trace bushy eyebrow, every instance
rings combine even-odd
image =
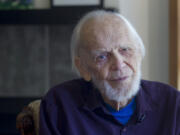
[[[120,48],[136,48],[136,45],[132,44],[122,44],[121,43]]]
[[[99,49],[93,50],[92,49],[91,54],[98,54],[107,52],[111,52],[111,49],[105,49],[101,48],[103,49]],[[126,48],[135,49],[136,47],[136,46],[131,44],[123,44],[119,46],[118,49],[120,48],[124,49],[122,48]]]
[[[95,50],[91,51],[91,54],[94,56],[96,56],[104,53],[111,52],[107,50],[102,49],[104,50]]]

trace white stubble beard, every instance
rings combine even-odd
[[[94,84],[96,88],[100,91],[101,95],[103,95],[107,98],[109,99],[107,100],[112,100],[118,102],[126,102],[137,94],[139,90],[141,77],[141,71],[140,64],[135,75],[133,79],[132,77],[132,81],[130,85],[124,88],[116,89],[113,88],[108,82],[108,81],[99,80],[97,79],[93,76],[92,77],[93,84]]]

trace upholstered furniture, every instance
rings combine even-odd
[[[24,108],[23,108],[22,112],[19,113],[16,120],[16,127],[19,131],[21,135],[38,135],[39,123],[39,109],[41,100],[36,100],[32,102],[29,105]]]

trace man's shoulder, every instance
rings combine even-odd
[[[82,94],[82,91],[86,89],[90,89],[88,88],[92,85],[91,84],[83,79],[76,79],[72,80],[66,81],[51,88],[46,94],[43,98],[46,99],[58,98],[62,97],[64,98],[66,96],[76,96]]]
[[[81,89],[85,87],[88,87],[89,83],[90,82],[88,82],[83,79],[75,79],[67,81],[66,81],[62,83],[55,86],[56,87],[51,88],[52,92],[54,89],[54,91],[59,90],[63,91],[64,90],[77,90]]]
[[[162,99],[160,98],[168,99],[179,98],[180,100],[180,92],[175,88],[167,84],[160,82],[155,81],[141,80],[141,86],[144,91],[153,97],[157,99]]]
[[[165,90],[169,91],[170,90],[171,91],[178,92],[178,90],[172,86],[168,84],[156,81],[142,80],[141,81],[141,87],[152,89],[161,90]]]

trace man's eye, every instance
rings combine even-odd
[[[128,51],[128,48],[122,48],[121,51]]]
[[[107,55],[99,55],[101,56],[97,56],[96,60],[99,61],[103,61],[107,59]]]
[[[130,49],[128,48],[121,48],[120,51],[121,54],[128,54],[130,51]]]

